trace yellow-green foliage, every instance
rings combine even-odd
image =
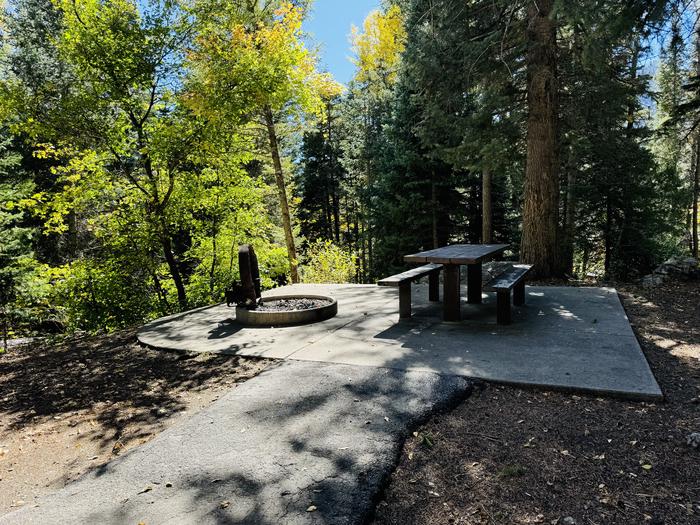
[[[318,241],[312,244],[307,251],[308,261],[302,268],[302,277],[304,282],[311,283],[347,283],[352,281],[354,276],[355,270],[354,258],[353,254],[334,244],[329,240],[324,241]]]
[[[356,26],[352,27],[351,39],[356,57],[354,61],[358,69],[356,76],[357,80],[364,83],[370,83],[375,80],[383,79],[389,84],[393,83],[397,77],[399,61],[405,47],[406,35],[400,8],[394,4],[384,12],[377,10],[372,11],[366,18],[363,24],[362,33]]]
[[[291,105],[292,109],[319,116],[323,109],[323,97],[330,97],[340,93],[341,88],[329,75],[316,70],[317,57],[306,48],[301,34],[302,10],[287,2],[277,10],[272,20],[266,23],[260,20],[252,27],[249,20],[231,13],[224,22],[220,18],[214,23],[204,24],[193,48],[188,52],[189,66],[192,72],[186,100],[190,108],[212,120],[224,119],[228,121],[242,119],[252,110],[269,107],[275,112]]]

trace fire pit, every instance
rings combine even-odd
[[[252,326],[279,326],[303,324],[326,320],[336,315],[337,311],[337,301],[331,297],[311,295],[286,295],[267,298],[254,309],[244,306],[236,306],[236,320],[242,324]]]
[[[337,311],[337,301],[331,297],[312,295],[290,295],[269,297],[265,300],[261,299],[259,270],[256,255],[251,245],[244,245],[239,248],[239,265],[241,281],[233,284],[226,294],[227,305],[236,304],[236,321],[241,324],[249,326],[279,326],[303,324],[326,320],[336,315]]]

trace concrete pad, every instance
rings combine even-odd
[[[462,304],[463,321],[458,324],[441,322],[441,304],[427,302],[427,285],[414,285],[414,318],[398,322],[398,290],[364,285],[293,285],[271,291],[267,296],[295,293],[325,294],[337,298],[340,310],[336,318],[310,325],[279,328],[246,328],[230,322],[235,310],[222,304],[156,321],[144,327],[137,336],[141,342],[156,348],[209,352],[411,370],[470,377],[511,384],[530,385],[647,399],[661,399],[662,394],[636,339],[615,290],[610,288],[526,287],[526,306],[513,308],[513,323],[505,327],[495,323],[495,296],[484,293],[484,305]]]
[[[89,473],[54,494],[0,518],[0,525],[127,524],[276,524],[325,524],[344,525],[365,523],[371,514],[376,496],[393,469],[405,437],[414,426],[428,418],[433,411],[456,404],[469,394],[470,384],[463,378],[426,373],[286,360],[236,387],[209,407],[161,433],[154,440]]]

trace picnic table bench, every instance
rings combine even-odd
[[[411,318],[411,283],[427,275],[429,278],[429,301],[439,301],[439,273],[443,268],[442,264],[429,263],[383,279],[377,282],[378,286],[399,287],[399,308],[400,318]]]
[[[495,277],[486,284],[485,289],[489,291],[495,291],[497,294],[497,324],[510,324],[511,320],[511,290],[513,295],[513,304],[520,306],[524,304],[525,300],[525,277],[531,270],[533,266],[525,264],[513,264],[511,268],[507,269]]]

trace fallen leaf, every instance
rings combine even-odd
[[[645,470],[650,470],[652,469],[652,465],[647,463],[640,466]]]
[[[305,510],[308,512],[313,512],[317,510],[317,507],[315,505],[311,505]]]

